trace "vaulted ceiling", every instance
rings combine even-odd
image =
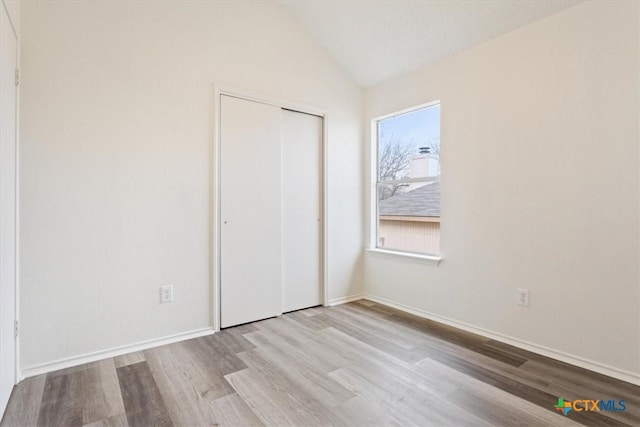
[[[551,15],[580,2],[575,0],[502,0],[378,1],[349,0],[339,1],[279,1],[306,29],[317,42],[362,85],[369,86],[428,64],[459,51]]]

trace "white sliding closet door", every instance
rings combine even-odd
[[[322,304],[321,283],[321,224],[322,212],[321,173],[323,118],[316,116],[282,109],[282,203],[283,213],[282,217],[283,255],[282,263],[283,269],[283,312],[315,306]]]
[[[275,316],[281,314],[282,304],[282,252],[281,141],[281,108],[227,96],[221,96],[220,163],[221,264],[220,268],[221,328]]]

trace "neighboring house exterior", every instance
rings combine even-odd
[[[378,231],[378,247],[413,252],[429,254],[438,254],[440,250],[440,181],[437,177],[434,181],[426,184],[420,183],[420,187],[392,196],[380,201],[378,205],[379,224]]]

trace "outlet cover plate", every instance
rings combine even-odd
[[[160,289],[160,302],[162,303],[166,303],[173,302],[173,286],[169,285],[165,286],[161,286]]]
[[[522,306],[529,307],[529,290],[527,289],[522,288],[518,288],[517,293],[517,304]]]

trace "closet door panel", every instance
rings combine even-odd
[[[220,158],[221,270],[220,296],[221,300],[221,327],[227,327],[279,315],[282,308],[282,238],[281,219],[282,215],[281,180],[281,108],[227,96],[221,96]]]
[[[282,199],[283,215],[282,219],[283,229],[283,312],[315,306],[322,304],[321,281],[321,249],[322,211],[321,202],[322,198],[321,173],[323,118],[293,111],[282,110]]]

